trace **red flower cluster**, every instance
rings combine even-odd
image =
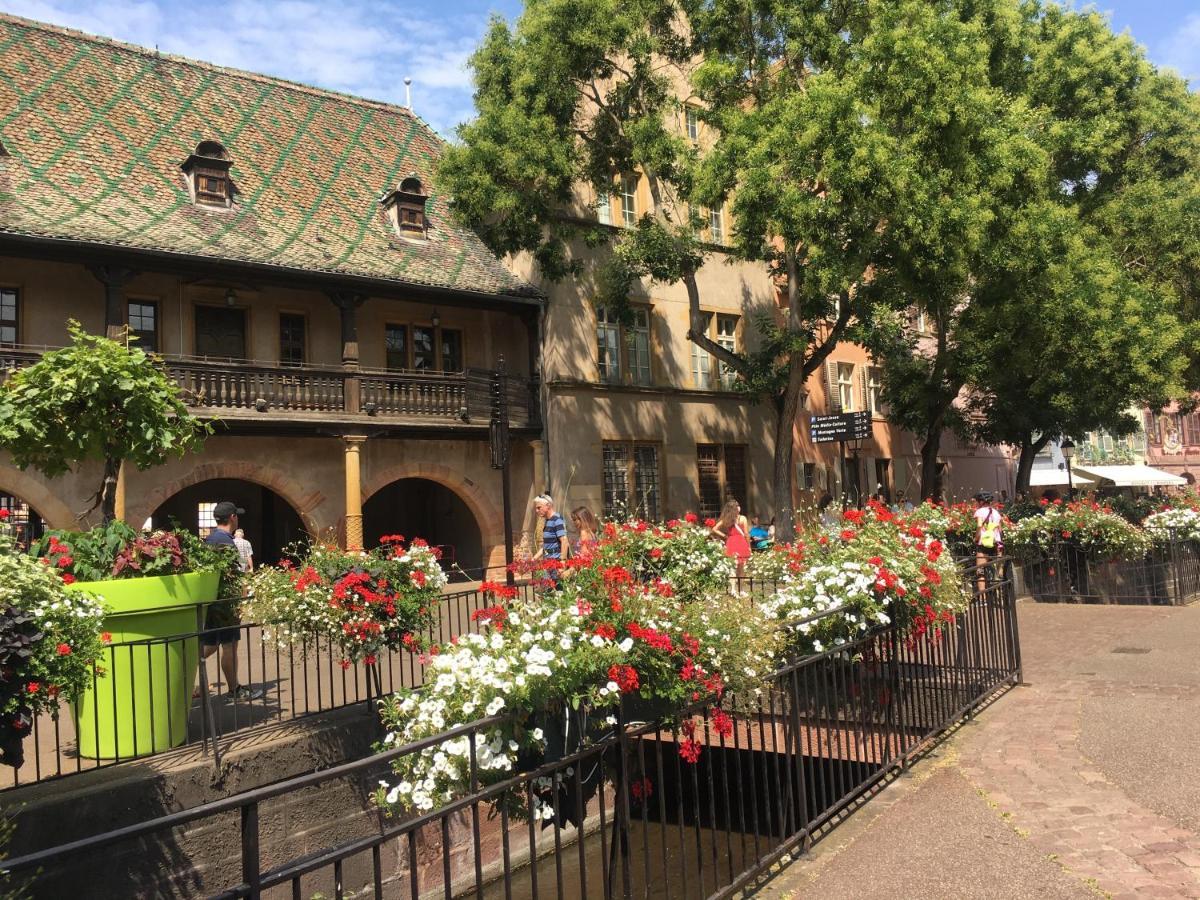
[[[635,801],[640,802],[649,799],[653,792],[653,786],[651,781],[647,776],[641,779],[633,782],[630,787],[631,795]]]
[[[733,720],[726,712],[720,709],[716,709],[712,711],[710,718],[714,729],[719,736],[727,738],[732,736],[734,729]]]
[[[612,665],[607,672],[609,680],[615,682],[622,693],[631,693],[639,689],[639,679],[637,671],[631,666],[625,665]]]
[[[630,636],[645,643],[655,649],[670,653],[674,651],[674,647],[670,637],[652,628],[645,628],[635,622],[628,625],[628,632]]]
[[[477,610],[471,614],[471,620],[487,625],[493,628],[497,631],[503,631],[507,621],[508,611],[503,605],[495,605],[490,607]]]

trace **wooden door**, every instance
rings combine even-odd
[[[215,358],[246,359],[246,323],[245,310],[225,307],[205,306],[196,306],[195,311],[195,352],[197,356]]]

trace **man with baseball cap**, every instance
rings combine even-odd
[[[220,666],[226,677],[229,696],[235,700],[254,700],[263,696],[263,689],[254,689],[240,684],[238,676],[237,647],[241,634],[235,599],[225,599],[209,606],[206,619],[206,632],[202,635],[203,655],[208,658],[220,649]],[[206,544],[217,547],[227,547],[234,555],[239,553],[233,534],[238,527],[238,517],[246,512],[231,501],[220,501],[215,506],[212,514],[217,526],[205,539]]]

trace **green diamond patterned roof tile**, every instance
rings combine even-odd
[[[169,55],[0,13],[0,183],[0,231],[11,233],[386,279],[483,293],[537,296],[537,290],[508,272],[473,232],[452,222],[446,197],[434,192],[428,202],[429,241],[413,242],[398,237],[388,222],[378,199],[411,172],[429,186],[443,144],[430,127],[408,109]],[[236,201],[231,209],[201,208],[192,203],[181,164],[203,139],[220,141],[229,154]]]

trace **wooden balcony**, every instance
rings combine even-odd
[[[540,421],[536,380],[506,375],[502,391],[497,373],[473,368],[457,373],[415,371],[349,370],[332,367],[291,367],[263,363],[164,356],[163,367],[181,389],[186,403],[195,413],[232,422],[265,421],[305,423],[361,421],[365,426],[386,424],[486,429],[503,393],[511,427],[536,429]],[[0,349],[0,375],[35,362],[46,348]]]

